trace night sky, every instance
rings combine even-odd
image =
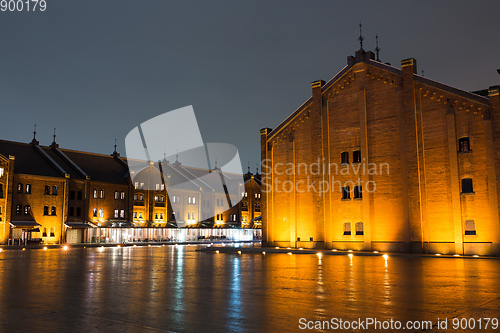
[[[346,57],[358,50],[359,22],[363,22],[364,49],[375,49],[375,35],[379,34],[380,59],[399,68],[401,59],[412,57],[417,59],[419,74],[423,68],[426,77],[468,91],[483,89],[500,84],[500,77],[496,71],[500,66],[500,1],[492,1],[264,1],[68,0],[47,0],[46,12],[0,12],[0,139],[28,142],[32,139],[33,125],[37,124],[37,138],[43,146],[52,143],[53,128],[57,126],[57,142],[64,148],[111,154],[116,137],[119,152],[125,154],[124,139],[128,132],[141,123],[165,112],[193,104],[204,141],[231,143],[239,149],[244,171],[249,161],[253,172],[260,157],[259,128],[274,128],[306,100],[311,94],[310,82],[319,79],[327,81],[346,65]]]

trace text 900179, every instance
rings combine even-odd
[[[21,11],[45,11],[47,6],[46,0],[0,0],[0,10],[5,12],[6,11],[12,11],[10,12],[16,11],[20,12]]]

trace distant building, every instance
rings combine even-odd
[[[207,186],[195,180],[188,182],[194,189],[176,190],[169,196],[167,192],[170,183],[177,178],[211,171],[184,166],[178,161],[171,164],[164,160],[162,164],[152,163],[131,180],[126,159],[115,151],[110,155],[96,154],[59,148],[55,141],[49,146],[41,146],[35,138],[29,144],[0,140],[0,240],[1,244],[34,242],[43,244],[70,243],[111,242],[115,243],[150,240],[165,240],[180,241],[216,238],[260,239],[260,224],[248,223],[247,219],[256,215],[257,207],[251,206],[250,211],[238,205],[231,207],[231,213],[219,209],[216,204],[217,200],[226,200],[225,196],[218,198],[210,188],[205,188],[200,197],[200,187]],[[241,184],[242,191],[258,192],[255,183]],[[161,179],[157,184],[144,184],[152,179]],[[230,173],[219,172],[225,177],[232,177]],[[157,173],[157,178],[150,178],[149,173]],[[242,230],[248,227],[255,230]],[[221,219],[215,220],[216,215]]]
[[[418,75],[416,61],[409,58],[401,62],[401,69],[376,61],[373,53],[360,50],[347,59],[347,65],[327,83],[320,81],[312,82],[312,96],[275,129],[261,129],[263,246],[272,246],[388,251],[424,253],[500,255],[499,185],[500,173],[500,86],[473,93],[460,90]]]

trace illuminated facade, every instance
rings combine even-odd
[[[266,128],[261,130],[263,233],[263,245],[292,247],[392,251],[398,252],[500,255],[499,191],[500,163],[500,107],[499,86],[472,93],[460,90],[417,75],[416,60],[408,59],[401,61],[401,69],[376,61],[373,53],[361,50],[347,59],[349,64],[328,82],[316,81],[312,83],[312,96],[274,130]]]
[[[248,223],[245,219],[259,214],[259,208],[251,206],[244,209],[239,205],[232,205],[228,213],[215,204],[225,198],[224,194],[219,198],[209,187],[200,193],[199,188],[204,185],[193,180],[189,184],[194,187],[192,191],[173,189],[169,196],[167,189],[171,181],[188,173],[192,175],[209,171],[184,166],[178,161],[171,164],[166,161],[162,163],[163,171],[157,163],[152,163],[131,180],[126,159],[115,151],[110,155],[103,155],[59,148],[55,141],[49,146],[41,146],[35,138],[29,144],[0,140],[0,240],[2,244],[36,243],[53,244],[65,242],[71,243],[92,242],[128,242],[149,240],[191,241],[210,238],[221,239],[233,238],[249,240],[260,237],[260,230],[242,230],[246,228],[260,229],[259,223]],[[241,191],[251,191],[252,195],[258,190],[254,182],[241,183]],[[159,179],[158,184],[148,184],[153,179]],[[254,175],[248,174],[245,179],[254,179]],[[220,172],[227,178],[232,174]]]

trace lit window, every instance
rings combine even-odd
[[[122,191],[121,194],[120,198],[122,199],[120,200],[125,200],[125,192]]]
[[[138,200],[138,195],[136,194],[134,194],[134,200],[138,201],[136,200]]]
[[[354,189],[354,198],[356,198],[361,199],[362,197],[362,186],[355,186]]]
[[[351,223],[347,222],[348,223],[344,223],[344,231],[343,235],[351,235]]]
[[[98,194],[97,189],[94,189],[93,192],[93,198],[96,198],[94,199],[98,198]]]
[[[459,151],[463,152],[467,152],[470,151],[470,145],[469,138],[467,137],[462,137],[464,138],[460,138],[458,142],[459,144]]]
[[[261,196],[260,192],[258,195],[258,198],[262,197]]]
[[[157,192],[160,188],[160,184],[157,183],[156,186],[155,190],[156,189]]]
[[[255,198],[257,198],[258,197],[256,192],[255,194]]]
[[[16,214],[19,215],[21,214],[21,205],[16,205]]]
[[[58,188],[56,187],[58,186],[53,186],[53,190],[52,193],[53,195],[57,195]]]
[[[17,190],[18,193],[22,193],[23,191],[23,185],[22,183],[18,183]]]
[[[29,205],[25,205],[24,210],[25,215],[29,215],[31,212],[31,207]]]
[[[2,167],[0,167],[0,176],[1,178],[4,174],[4,168]]]
[[[140,188],[143,189],[144,185],[144,184],[142,181],[140,184]]]
[[[160,213],[160,220],[163,220],[163,213]]]
[[[121,209],[123,210],[120,210],[120,218],[123,218],[121,219],[125,218],[125,210]]]
[[[144,200],[144,198],[143,194],[140,194],[139,196],[139,200],[142,201]]]
[[[141,211],[139,214],[139,219],[143,219],[143,214]]]
[[[26,184],[26,192],[27,194],[31,194],[31,184]]]
[[[97,217],[97,208],[93,208],[93,217]]]
[[[463,178],[462,181],[462,193],[474,193],[473,188],[473,183],[471,178]]]
[[[192,213],[188,212],[188,220],[192,219],[191,218],[191,214]]]
[[[99,209],[99,217],[102,217],[100,218],[104,217],[104,210],[103,209]]]
[[[164,202],[164,196],[160,196],[159,199],[160,202]]]
[[[164,184],[161,184],[160,187],[161,191],[164,191],[165,187]]]
[[[159,200],[159,196],[155,196],[154,199],[155,202],[158,202]]]
[[[363,224],[362,222],[357,222],[355,226],[356,226],[356,235],[364,235]]]
[[[195,214],[193,211],[192,215],[192,219],[195,220]]]
[[[245,192],[244,197],[247,197],[247,194],[249,193]]]
[[[133,215],[134,219],[137,219],[137,212],[134,212]]]
[[[188,197],[188,204],[191,204],[191,197]]]
[[[157,213],[155,213],[155,219],[157,220],[159,216],[159,214]]]
[[[118,218],[119,216],[119,211],[120,210],[116,209],[114,211],[114,218]]]
[[[467,220],[466,222],[465,235],[476,235],[475,223],[474,220]]]
[[[137,183],[136,181],[134,184],[135,189],[138,189],[139,185],[138,181]]]
[[[196,204],[196,199],[194,196],[192,199],[192,203],[195,204]]]
[[[119,192],[117,191],[116,190],[114,196],[115,200],[119,199]]]
[[[56,208],[57,207],[53,206],[51,208],[51,215],[54,216],[56,215]]]
[[[349,153],[347,152],[342,152],[341,155],[341,164],[348,164],[349,162]]]
[[[103,199],[104,197],[104,189],[101,189],[100,192],[100,198]]]

